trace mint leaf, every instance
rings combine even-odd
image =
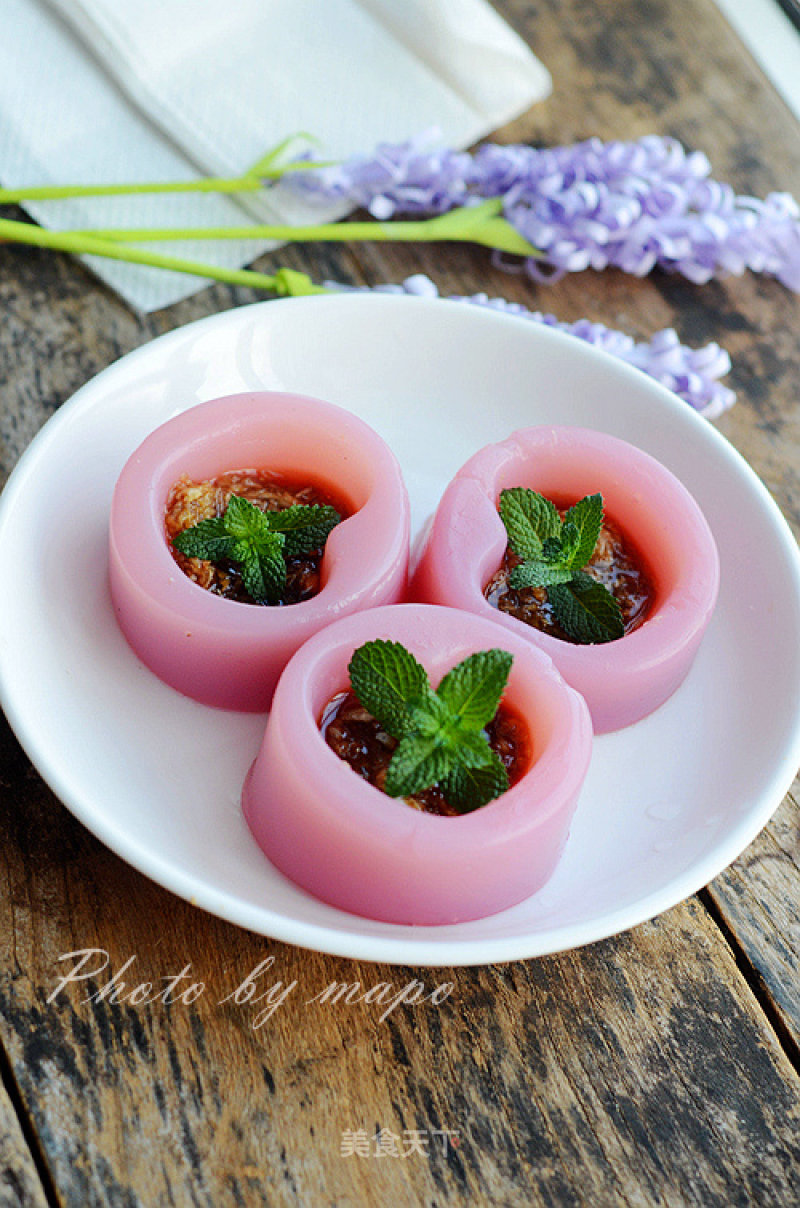
[[[451,762],[448,752],[441,746],[437,735],[424,736],[413,733],[401,739],[391,758],[384,784],[386,794],[395,797],[408,797],[435,785],[446,775]]]
[[[173,546],[185,556],[216,561],[230,557],[233,541],[225,526],[223,517],[201,520],[195,525],[176,534],[172,541]]]
[[[509,585],[516,590],[527,588],[534,588],[547,587],[552,584],[565,583],[571,581],[574,571],[543,561],[526,561],[513,568],[509,576]]]
[[[454,720],[445,704],[426,682],[423,692],[409,701],[407,706],[410,729],[424,737],[439,736],[440,741],[444,743],[449,742],[449,733]]]
[[[491,760],[479,767],[466,767],[460,764],[455,766],[447,775],[441,784],[444,794],[452,804],[458,803],[457,807],[461,813],[471,812],[481,807],[507,790],[509,786],[507,772],[501,760],[491,748],[486,745]]]
[[[473,653],[444,676],[435,693],[431,689],[425,670],[399,642],[376,639],[356,649],[349,664],[351,686],[361,703],[388,733],[399,739],[387,770],[384,787],[388,796],[407,797],[441,784],[451,805],[461,813],[478,807],[508,788],[508,778],[502,763],[490,746],[484,730],[496,714],[514,658],[500,648]]]
[[[284,537],[271,531],[268,517],[260,508],[245,498],[232,495],[221,519],[231,544],[228,556],[239,568],[245,590],[258,603],[274,603],[279,600],[281,591],[285,583],[286,573],[283,551]]]
[[[541,556],[543,542],[549,537],[559,535],[561,524],[559,514],[554,505],[539,494],[525,488],[510,488],[500,492],[499,511],[508,535],[508,543],[517,555],[526,559]]]
[[[543,559],[550,565],[561,565],[564,561],[564,545],[561,535],[546,538],[543,544],[542,555]]]
[[[488,766],[492,759],[493,753],[488,741],[486,734],[483,730],[478,732],[461,730],[458,736],[457,747],[455,751],[455,766],[460,766],[464,768],[478,768]]]
[[[554,565],[576,571],[584,567],[593,554],[603,521],[603,502],[600,493],[585,497],[567,510],[562,521],[554,504],[536,492],[525,488],[511,488],[501,492],[499,507],[500,515],[506,528],[510,549],[526,561],[543,560]]]
[[[565,532],[569,525],[576,534],[575,544],[570,556],[569,565],[576,570],[582,569],[590,559],[594,552],[603,522],[603,497],[598,493],[581,499],[565,513],[563,525]]]
[[[580,535],[578,529],[573,523],[569,523],[565,520],[562,525],[562,530],[557,555],[553,560],[563,567],[573,568],[580,541]]]
[[[611,593],[602,585],[585,572],[577,572],[569,583],[548,587],[548,598],[553,608],[555,619],[577,644],[601,643],[618,639],[624,635],[624,624],[619,604]]]
[[[244,540],[236,541],[231,561],[238,562],[243,585],[248,594],[257,602],[275,603],[279,600],[286,583],[286,566],[283,555],[283,539],[282,534],[267,533],[258,543],[257,548],[250,542]]]
[[[353,690],[362,704],[390,735],[401,739],[408,726],[408,704],[429,689],[427,672],[400,643],[378,639],[366,643],[354,652],[348,670]]]
[[[245,498],[233,495],[229,499],[227,506],[222,518],[225,529],[231,536],[242,542],[258,544],[259,539],[270,533],[270,525],[265,513],[253,503]]]
[[[266,512],[244,497],[231,495],[222,516],[201,521],[177,534],[172,540],[173,546],[186,556],[204,559],[214,563],[228,561],[238,566],[245,591],[257,603],[278,603],[286,583],[286,558],[313,551],[324,546],[330,532],[340,520],[339,512],[327,505],[294,505],[282,510]]]
[[[481,731],[494,717],[507,682],[513,656],[499,648],[471,654],[444,676],[436,690],[436,695],[459,720],[461,728]]]
[[[554,505],[535,492],[524,488],[512,488],[500,493],[500,514],[507,531],[509,547],[524,560],[510,572],[508,582],[511,589],[545,588],[556,620],[570,639],[581,645],[614,640],[624,635],[624,623],[619,605],[611,592],[582,570],[592,558],[603,525],[603,500],[600,494],[587,495],[567,510],[562,521]]]
[[[311,552],[324,546],[328,536],[341,519],[340,514],[330,505],[293,505],[279,511],[267,513],[271,531],[283,533],[285,537],[284,556],[289,557]]]

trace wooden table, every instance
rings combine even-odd
[[[5,1205],[466,1204],[784,1205],[800,1203],[800,1013],[796,985],[800,949],[798,801],[790,794],[753,846],[699,895],[634,930],[574,952],[502,966],[437,970],[383,968],[295,949],[234,928],[171,896],[111,854],[69,814],[41,781],[3,723],[3,893],[0,908],[0,1198]],[[500,133],[501,139],[559,144],[586,137],[629,138],[651,132],[667,133],[709,153],[717,176],[745,193],[800,192],[800,127],[709,0],[616,0],[509,0],[498,6],[553,71],[554,95]],[[572,320],[585,315],[641,338],[672,324],[689,344],[717,340],[731,353],[738,402],[718,425],[760,474],[795,528],[800,522],[800,300],[773,280],[750,276],[698,286],[661,274],[640,281],[616,272],[578,274],[540,289],[493,268],[481,250],[365,246],[286,250],[259,267],[291,264],[321,279],[375,283],[427,271],[447,294],[485,289]],[[70,258],[5,246],[0,251],[3,470],[6,474],[37,429],[86,380],[125,352],[189,320],[255,300],[250,290],[217,286],[150,318],[137,317]],[[441,1006],[400,1007],[381,1023],[379,1006],[342,1004],[313,1012],[291,996],[259,1031],[237,1003],[206,994],[191,1005],[89,1003],[67,992],[48,1004],[63,953],[86,946],[106,950],[114,972],[134,955],[133,984],[192,966],[192,977],[214,988],[233,987],[270,954],[276,977],[316,991],[332,981],[453,981],[455,990]],[[391,1135],[403,1140],[406,1157],[393,1156]]]

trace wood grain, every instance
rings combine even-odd
[[[47,1199],[34,1163],[31,1150],[22,1130],[14,1104],[3,1086],[0,1090],[0,1203],[7,1205],[18,1205],[27,1208],[47,1208]]]
[[[561,956],[489,968],[427,970],[376,966],[322,956],[261,939],[205,916],[144,879],[109,853],[40,790],[19,759],[13,794],[17,807],[5,827],[15,851],[39,852],[8,868],[10,893],[0,921],[3,939],[0,1009],[11,1062],[64,1204],[406,1203],[600,1203],[725,1205],[738,1187],[742,1203],[788,1202],[800,1193],[798,1080],[715,925],[696,901],[624,936]],[[329,983],[403,986],[414,980],[455,986],[441,1005],[398,1006],[383,1020],[378,1004],[319,1001]],[[131,1004],[125,997],[145,981],[159,988],[189,964],[184,982],[206,987],[194,1003]],[[62,954],[88,948],[109,954],[103,973],[52,996],[72,960],[60,961]],[[229,995],[270,955],[275,963],[258,978],[258,993],[294,987],[259,1025],[265,1005],[233,1000]],[[374,1136],[382,1128],[403,1148],[414,1133],[428,1138],[425,1155],[376,1157]],[[347,1136],[362,1133],[369,1152],[345,1156]],[[120,1002],[101,992],[115,972]],[[434,1129],[456,1134],[447,1149]]]
[[[737,861],[710,885],[709,895],[735,947],[741,949],[764,1008],[771,1014],[796,1067],[800,1067],[800,1002],[798,998],[800,975],[800,832],[798,826],[798,787],[797,782],[772,821]]]
[[[250,936],[179,901],[126,866],[81,827],[44,786],[5,725],[0,725],[4,893],[0,906],[0,1030],[10,1097],[0,1095],[2,1203],[65,1205],[411,1205],[739,1205],[800,1203],[797,963],[800,886],[797,795],[790,795],[757,841],[703,894],[627,934],[580,950],[539,960],[478,969],[397,969],[328,957]],[[499,136],[554,145],[589,136],[628,138],[658,130],[707,151],[718,177],[759,196],[777,188],[800,194],[799,126],[723,20],[712,0],[509,0],[497,6],[553,71],[555,92]],[[584,315],[642,339],[669,325],[689,344],[717,340],[730,351],[738,403],[718,425],[767,483],[796,533],[800,531],[799,299],[773,280],[750,276],[698,286],[662,273],[637,281],[617,272],[577,274],[547,288],[503,272],[478,249],[364,245],[285,249],[258,262],[267,272],[284,263],[325,279],[374,284],[426,271],[446,294],[487,291],[573,321]],[[44,420],[95,372],[163,331],[258,298],[251,290],[215,286],[162,313],[137,317],[72,259],[0,245],[0,380],[0,471],[5,476]],[[442,1005],[399,1006],[382,1021],[379,1004],[316,1001],[330,983],[405,983],[454,984]],[[126,990],[181,973],[204,987],[194,1003],[112,1001],[101,989],[130,960]],[[256,1006],[228,996],[269,956],[259,988],[294,987],[258,1028]],[[105,971],[52,997],[68,953],[87,948],[108,954]],[[374,1137],[379,1129],[389,1150],[416,1137],[424,1153],[377,1157]]]

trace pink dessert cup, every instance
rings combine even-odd
[[[509,908],[537,891],[552,874],[567,839],[570,823],[590,761],[592,730],[585,701],[565,684],[548,657],[518,636],[481,617],[441,607],[402,604],[344,618],[310,640],[290,661],[278,684],[261,749],[247,777],[242,796],[244,815],[258,844],[278,870],[317,898],[348,912],[395,924],[440,925],[480,918]],[[532,748],[531,763],[522,778],[504,794],[472,813],[452,818],[428,814],[389,797],[360,777],[326,745],[318,725],[325,705],[349,685],[347,667],[354,649],[375,637],[402,642],[425,667],[433,684],[471,652],[500,647],[515,655],[504,701],[527,722]]]
[[[129,458],[115,487],[110,519],[110,585],[115,612],[125,637],[140,659],[167,684],[204,704],[228,709],[254,712],[268,710],[278,676],[296,648],[337,617],[402,599],[408,582],[409,502],[398,462],[383,440],[361,420],[343,409],[322,401],[290,394],[257,392],[229,396],[195,406],[158,427]],[[184,474],[201,481],[228,471],[251,468],[277,472],[296,482],[310,481],[348,503],[351,513],[329,536],[323,558],[320,591],[314,598],[286,607],[260,606],[228,600],[207,591],[185,575],[172,557],[165,532],[165,509],[170,488]]]
[[[677,478],[654,458],[624,441],[583,427],[539,426],[518,431],[502,442],[483,448],[460,469],[445,491],[422,546],[409,591],[410,599],[456,607],[487,617],[548,653],[566,681],[586,697],[596,734],[628,726],[651,713],[674,693],[688,672],[713,611],[719,587],[719,557],[712,533],[697,503]],[[490,606],[483,590],[502,562],[508,538],[497,510],[501,490],[516,486],[526,486],[558,501],[574,501],[594,492],[602,493],[606,514],[615,521],[646,561],[656,597],[644,624],[622,638],[605,644],[579,645],[558,639]]]

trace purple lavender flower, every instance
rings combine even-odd
[[[278,187],[287,187],[300,192],[311,200],[348,202],[366,210],[381,222],[398,214],[429,215],[443,213],[459,205],[469,204],[472,193],[469,182],[472,160],[470,153],[429,149],[430,135],[401,144],[379,144],[370,155],[356,157],[337,165],[316,169],[309,156],[309,172],[290,173]]]
[[[571,324],[559,321],[552,315],[530,310],[521,304],[479,293],[468,297],[455,297],[451,300],[487,307],[525,318],[570,334],[608,352],[643,371],[679,396],[707,419],[715,419],[735,402],[735,394],[716,380],[730,371],[729,355],[714,342],[696,350],[681,344],[674,329],[666,329],[654,335],[648,343],[636,342],[627,334],[584,319]],[[423,274],[416,274],[400,284],[385,284],[374,287],[372,292],[403,294],[427,297],[440,297],[437,285]],[[358,291],[369,287],[346,287],[333,282],[325,282],[326,288]]]
[[[356,157],[336,167],[321,168],[288,175],[280,187],[299,189],[309,198],[344,200],[368,210],[381,221],[397,215],[432,215],[492,197],[503,197],[505,216],[545,257],[524,262],[529,275],[539,281],[553,281],[568,272],[613,266],[636,275],[646,275],[655,265],[699,283],[714,277],[753,271],[773,275],[791,290],[800,290],[800,209],[790,194],[772,193],[764,200],[735,194],[731,186],[712,180],[710,163],[703,153],[686,151],[676,139],[652,135],[630,142],[590,140],[552,149],[484,144],[473,154],[430,148],[430,135],[401,144],[381,144],[371,155]]]

